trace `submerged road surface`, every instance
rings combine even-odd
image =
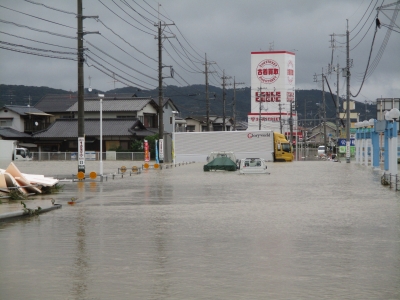
[[[38,216],[0,223],[0,299],[288,299],[400,299],[400,193],[381,185],[379,172],[361,165],[321,161],[267,164],[270,175],[239,175],[235,172],[203,172],[203,164],[192,164],[160,170],[144,170],[142,174],[115,178],[104,182],[68,182],[59,194],[38,196],[34,199],[54,199],[64,207]],[[47,176],[76,172],[76,162],[26,162],[17,164],[22,172],[43,174]],[[122,163],[105,162],[105,172],[116,172]],[[71,198],[76,198],[75,205],[67,205]]]

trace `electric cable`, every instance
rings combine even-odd
[[[153,33],[149,32],[146,31],[141,29],[130,23],[123,18],[121,17],[112,10],[107,6],[100,0],[97,0],[111,12],[119,18],[126,23],[130,25],[136,29],[138,29],[138,30],[143,32],[144,33],[151,35],[153,35]]]
[[[146,17],[140,13],[129,4],[125,1],[127,0],[122,0],[120,1],[136,13],[146,21],[151,24],[154,25],[154,22],[150,19]]]
[[[59,9],[45,5],[41,3],[39,3],[29,0],[23,0],[30,3],[32,4],[39,5],[40,5],[46,8],[60,12],[68,14],[71,14],[76,16],[77,14],[73,12],[70,12]]]
[[[104,51],[97,47],[91,43],[85,40],[86,42],[94,48],[102,53],[107,56],[123,65],[128,68],[134,71],[139,73],[140,74],[153,80],[157,80],[157,79],[150,76],[138,70],[131,67],[119,60],[113,57]]]
[[[31,39],[22,37],[20,36],[15,35],[1,31],[0,32],[0,33],[4,34],[18,38],[31,41],[38,43],[40,43],[52,46],[63,48],[76,50],[76,47],[69,47],[58,45],[53,44],[44,42]]]
[[[58,51],[43,49],[26,46],[17,44],[10,43],[2,41],[0,41],[1,44],[4,44],[9,46],[25,48],[26,49],[37,51],[48,52],[50,52],[58,54],[64,54],[77,55],[77,52],[70,52]]]
[[[115,2],[114,0],[111,1],[117,6],[132,19],[137,22],[144,27],[145,27],[151,31],[154,32],[155,35],[156,31],[152,28],[148,27],[145,25],[141,23],[129,14],[120,6],[116,3]],[[123,1],[122,3],[124,3]]]
[[[143,83],[150,85],[152,85],[134,76],[127,73],[119,68],[108,62],[94,53],[89,50],[93,55],[110,65],[121,72],[137,80],[142,82]],[[130,69],[133,69],[128,66],[124,64],[122,64],[126,67]],[[156,81],[155,77],[154,80]],[[147,76],[146,74],[145,76]],[[151,79],[153,79],[152,77]]]
[[[127,44],[137,51],[145,56],[150,59],[156,62],[158,62],[157,60],[149,56],[145,53],[142,51],[141,51],[127,41],[119,35],[113,30],[102,22],[99,18],[96,18],[97,21],[101,23],[104,27],[111,31],[111,32],[122,40]]]
[[[26,51],[21,50],[17,49],[15,49],[3,46],[0,46],[1,49],[10,50],[16,52],[22,53],[39,56],[51,58],[63,59],[68,60],[72,60],[77,61],[77,59],[75,58],[63,57],[50,55],[46,55],[38,53]]]
[[[75,29],[77,28],[73,27],[63,24],[55,22],[42,18],[25,13],[6,7],[0,4],[0,7],[16,12],[21,14],[35,18],[43,21],[58,25],[69,28]]]
[[[70,36],[56,33],[48,31],[42,30],[35,28],[20,24],[13,22],[8,21],[1,19],[0,18],[0,22],[3,23],[14,25],[18,27],[27,28],[27,29],[40,32],[61,37],[72,39],[77,39],[77,37]]]
[[[143,87],[141,88],[149,89],[149,88],[144,86],[131,81],[128,79],[122,76],[117,73],[114,72],[105,66],[94,59],[90,56],[86,54],[86,56],[98,65],[102,67],[104,69],[114,74],[114,75],[119,77],[126,81],[138,86]],[[92,66],[96,67],[94,65],[90,65]],[[87,65],[90,66],[88,63]],[[155,88],[155,86],[152,87]]]

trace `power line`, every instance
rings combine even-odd
[[[69,47],[58,45],[53,44],[44,42],[31,39],[22,37],[17,35],[15,35],[1,31],[0,32],[0,33],[4,34],[18,38],[26,40],[44,44],[57,47],[69,49],[77,49],[74,47]]]
[[[137,72],[142,75],[154,80],[158,80],[157,79],[147,75],[144,73],[138,70],[131,67],[119,60],[113,57],[104,51],[99,48],[95,46],[91,43],[87,41],[86,42],[94,48],[102,53],[107,56],[123,65],[128,68],[136,72]]]
[[[91,52],[93,55],[110,65],[121,72],[129,76],[146,84],[150,85],[150,84],[136,77],[125,72],[119,68],[118,68],[112,64],[108,62],[94,53],[92,52]],[[133,69],[128,66],[124,64],[122,64],[126,67],[130,69]],[[157,79],[153,78],[149,77],[152,79],[156,80]],[[142,74],[143,75],[147,76],[148,75]],[[90,57],[89,55],[88,57]]]
[[[1,44],[4,44],[9,46],[18,47],[26,48],[27,49],[36,51],[49,52],[60,54],[66,54],[77,55],[77,52],[70,52],[58,51],[43,49],[26,46],[22,45],[16,44],[0,41]]]
[[[3,46],[0,46],[0,48],[7,50],[8,50],[16,52],[22,53],[39,56],[51,58],[64,59],[68,60],[72,60],[77,61],[77,59],[75,58],[63,57],[50,55],[46,55],[38,53],[26,51],[21,50],[17,49],[15,49]]]
[[[75,27],[73,27],[59,23],[55,22],[42,18],[25,13],[9,8],[8,8],[4,6],[0,5],[0,7],[16,12],[21,14],[35,18],[43,21],[58,25],[69,28],[75,29]]]
[[[59,9],[45,5],[41,3],[39,3],[29,0],[23,0],[32,4],[39,5],[49,9],[64,13],[69,14],[75,15],[76,17],[76,13],[72,12],[70,12]]]
[[[100,0],[98,0],[102,5],[106,7],[106,8],[120,19],[123,21],[136,29],[137,29],[143,32],[144,33],[151,35],[154,35],[155,32],[154,31],[152,32],[148,32],[142,29],[141,29],[127,21],[123,18],[121,17],[111,9],[107,6]]]
[[[8,21],[1,19],[0,20],[1,23],[11,24],[18,27],[27,28],[27,29],[40,32],[61,37],[72,39],[77,39],[77,37],[70,36],[56,33],[48,31],[42,30],[35,28],[20,24],[13,22]]]
[[[142,51],[141,51],[127,41],[119,35],[113,30],[102,22],[98,17],[96,20],[101,23],[104,27],[111,31],[114,35],[118,37],[122,40],[127,44],[137,51],[145,56],[150,59],[156,62],[157,62],[157,60],[149,56]]]

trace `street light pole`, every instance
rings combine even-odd
[[[99,157],[100,167],[100,173],[101,179],[103,176],[103,169],[102,150],[102,143],[103,145],[102,136],[102,104],[104,96],[104,94],[98,94],[100,102],[100,153]]]

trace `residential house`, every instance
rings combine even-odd
[[[102,119],[102,131],[103,151],[114,150],[118,149],[123,150],[128,150],[133,141],[139,139],[144,139],[144,137],[157,133],[158,129],[148,129],[136,118],[110,118]],[[33,135],[35,142],[39,145],[42,152],[76,152],[78,147],[77,141],[78,123],[78,119],[57,119],[50,127],[45,130],[38,132]],[[84,119],[85,143],[85,151],[99,151],[100,147],[100,119]]]
[[[179,117],[179,110],[170,98],[164,98],[163,105],[163,116],[164,132],[168,133],[172,133],[173,131],[173,112],[175,112],[175,132],[178,131],[186,131],[186,121]]]
[[[190,132],[198,132],[207,131],[207,120],[206,116],[192,116],[185,118],[185,119],[187,123],[187,131]],[[223,117],[215,116],[209,116],[209,125],[210,131],[223,131],[223,121]],[[224,131],[232,131],[233,129],[233,121],[232,119],[228,117],[229,118],[225,118],[225,129]]]
[[[318,125],[310,129],[307,133],[307,141],[311,144],[315,144],[316,146],[321,145],[323,145],[325,141],[324,132],[325,123],[323,122]],[[326,122],[326,140],[329,145],[331,141],[335,142],[337,140],[336,133],[336,126],[334,123],[330,122]]]
[[[40,110],[35,107],[28,106],[12,105],[4,105],[0,110],[0,127],[8,127],[23,133],[30,133],[41,130],[47,127],[50,123],[51,115]]]
[[[103,147],[104,151],[115,149],[128,150],[133,140],[138,139],[142,139],[146,136],[158,133],[158,104],[151,98],[144,98],[129,94],[105,94],[102,100],[102,114]],[[76,151],[77,147],[78,123],[78,103],[77,98],[70,95],[58,95],[50,96],[48,95],[36,104],[43,109],[52,111],[56,119],[49,128],[33,135],[42,151]],[[86,94],[84,100],[84,118],[85,150],[100,150],[100,100],[98,95],[94,95]],[[71,106],[67,107],[62,105],[58,109],[54,103],[58,103],[64,99]],[[64,112],[60,111],[64,108]]]

